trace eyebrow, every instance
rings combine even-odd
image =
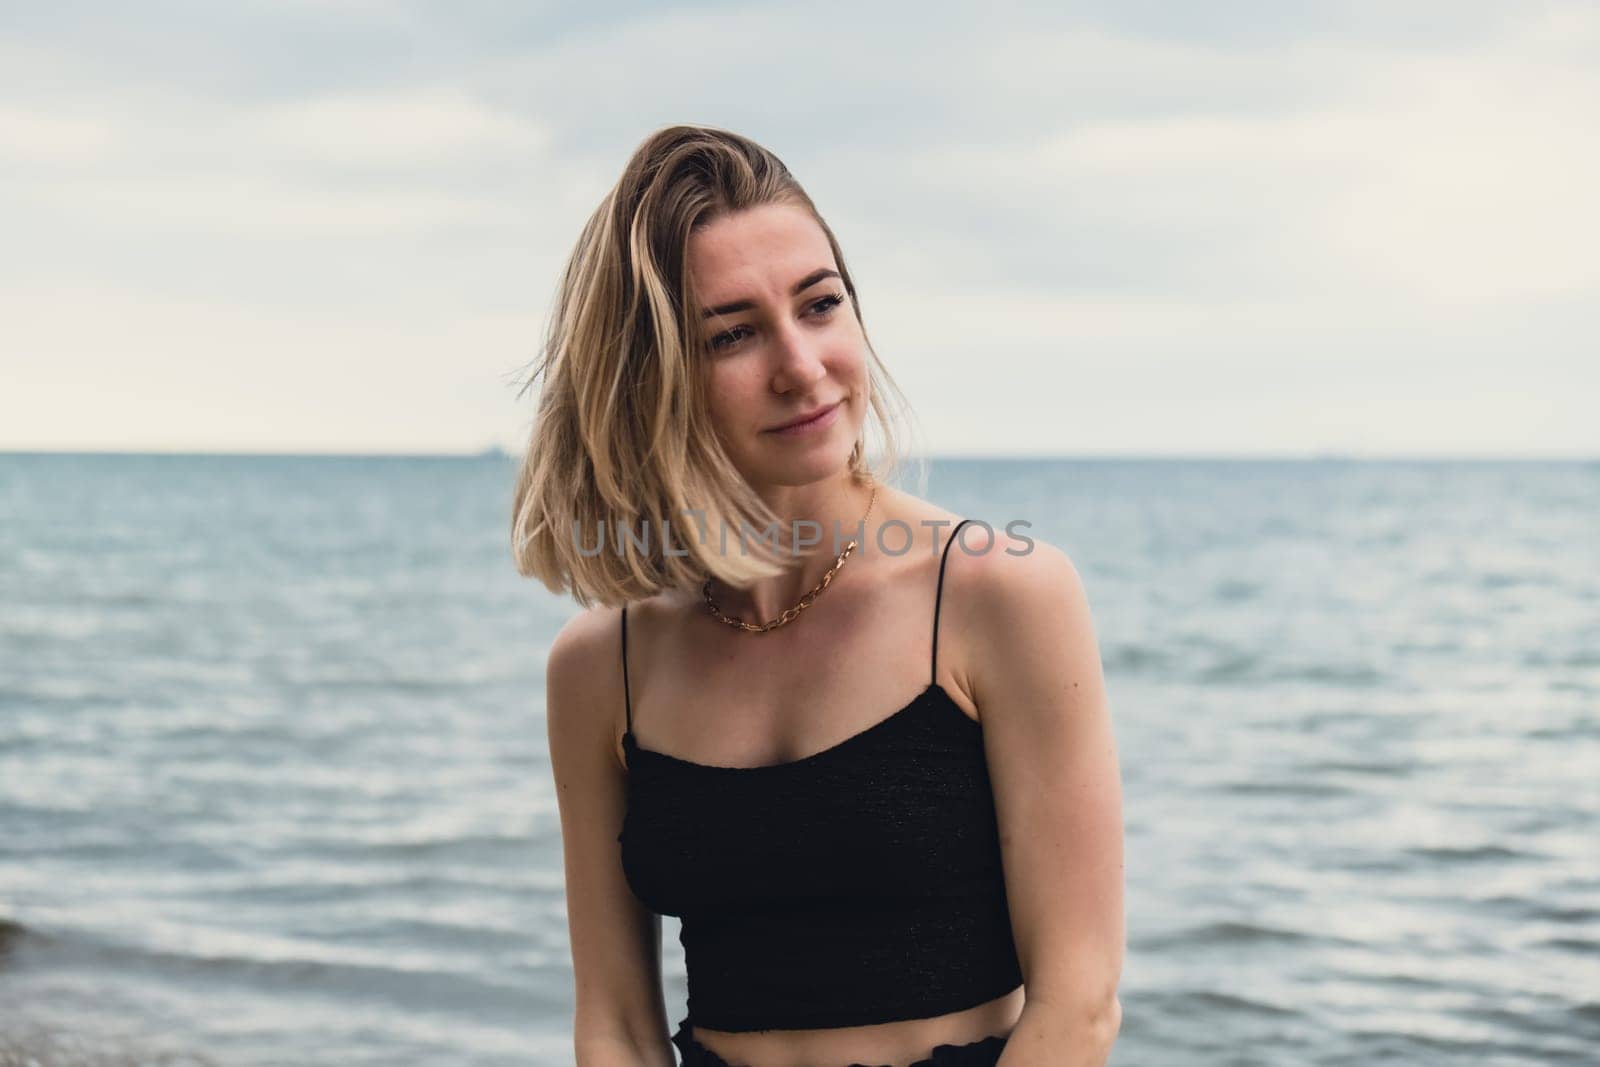
[[[810,287],[827,278],[841,278],[840,273],[827,267],[808,274],[793,286],[791,291],[792,295],[798,295]],[[703,318],[711,318],[754,308],[754,303],[749,300],[741,300],[704,309]]]

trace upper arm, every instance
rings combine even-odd
[[[661,919],[635,898],[622,872],[618,837],[625,808],[625,772],[615,757],[613,726],[621,712],[620,645],[617,609],[594,608],[569,620],[553,643],[546,666],[546,725],[555,796],[558,804],[575,997],[574,1039],[582,1063],[584,1050],[635,1048],[657,1058],[670,1051],[660,969]],[[588,1061],[599,1062],[604,1058],[594,1053]]]
[[[1006,538],[998,535],[993,549],[968,561],[970,660],[968,673],[980,715],[996,805],[1008,899],[1028,1000],[1055,1004],[1068,1013],[1086,1012],[1101,1021],[1121,1018],[1116,993],[1124,953],[1123,846],[1120,774],[1101,661],[1086,594],[1077,570],[1064,552],[1038,539],[1026,555],[1008,555]]]

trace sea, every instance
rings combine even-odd
[[[579,606],[516,574],[509,553],[511,457],[0,454],[0,1065],[440,1065],[490,1067],[572,1064],[572,981],[559,827],[546,748],[543,668],[553,636]],[[1172,458],[934,459],[913,493],[1000,528],[1013,520],[1070,555],[1085,583],[1099,641],[1123,782],[1126,942],[1115,1066],[1600,1064],[1600,461],[1332,457],[1307,459]],[[676,919],[664,919],[663,970],[670,1022],[683,1017],[685,989]]]

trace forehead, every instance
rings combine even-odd
[[[769,204],[723,216],[690,236],[687,266],[696,295],[704,304],[714,304],[754,296],[764,290],[786,298],[793,283],[819,267],[837,268],[825,233],[805,209],[785,204]]]

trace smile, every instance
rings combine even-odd
[[[818,431],[827,427],[835,420],[842,401],[836,402],[808,421],[785,427],[766,431],[775,434],[789,436],[794,436],[806,434]]]

